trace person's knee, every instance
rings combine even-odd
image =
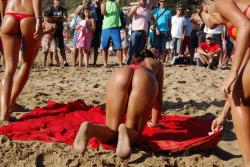
[[[13,78],[15,74],[16,68],[13,66],[5,66],[5,70],[4,75],[5,73],[4,77],[6,78],[7,77]]]

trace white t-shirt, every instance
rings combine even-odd
[[[206,25],[204,28],[204,32],[208,34],[208,33],[211,34],[221,34],[223,30],[223,27],[224,26],[220,25],[218,26],[214,29],[209,29]]]
[[[145,8],[144,8],[140,6],[141,7],[138,7],[136,11],[136,15],[133,16],[132,21],[132,29],[133,31],[144,30],[146,32],[148,31],[149,27],[149,22],[151,19],[150,10],[147,4]],[[136,9],[136,6],[135,6],[130,10],[134,10],[135,7]]]
[[[185,31],[185,36],[191,36],[192,28],[193,30],[193,25],[191,21],[190,22],[190,18],[185,17],[186,22]]]
[[[171,22],[171,32],[172,38],[182,38],[184,35],[184,29],[185,27],[183,26],[186,26],[186,21],[184,17],[177,17],[176,15],[172,17]]]

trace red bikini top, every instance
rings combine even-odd
[[[233,40],[236,40],[237,34],[237,28],[235,26],[231,25],[228,27],[228,33]],[[244,15],[246,15],[248,10],[250,6],[250,3],[245,10],[243,12]]]

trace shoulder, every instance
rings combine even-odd
[[[155,8],[153,11],[153,13],[155,13],[159,11],[159,8]]]

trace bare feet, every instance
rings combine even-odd
[[[10,115],[8,112],[4,113],[1,111],[0,120],[1,121],[9,121]]]
[[[78,132],[74,141],[73,146],[75,150],[79,153],[84,155],[88,141],[89,137],[89,135],[87,134],[91,125],[89,122],[86,122],[82,123]]]
[[[118,137],[118,142],[116,150],[116,155],[121,158],[126,158],[126,157],[130,156],[131,149],[130,142],[128,134],[128,132],[127,128],[125,124],[120,124],[120,125],[118,129],[119,134]]]

